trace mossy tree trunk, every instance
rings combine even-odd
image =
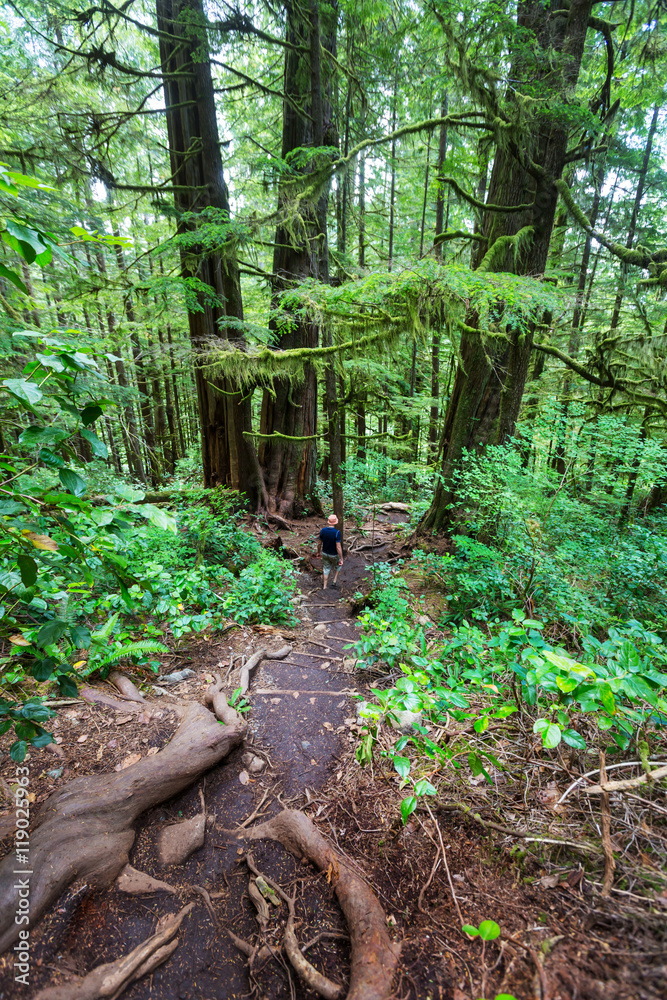
[[[292,0],[285,5],[287,19],[284,82],[282,158],[293,166],[280,190],[273,267],[274,276],[273,303],[275,310],[281,293],[299,282],[313,278],[329,282],[329,269],[326,224],[329,186],[296,202],[294,180],[301,173],[310,173],[317,164],[317,159],[305,157],[306,167],[296,166],[296,151],[336,144],[322,63],[322,47],[335,52],[336,14],[332,3],[312,0],[307,7]],[[264,392],[261,416],[259,458],[271,507],[284,516],[294,516],[313,505],[317,455],[317,379],[315,367],[309,363],[304,366],[304,378],[301,386],[282,378],[274,379],[271,390]],[[281,349],[318,347],[320,329],[312,322],[288,314],[271,320],[276,345]],[[287,438],[307,438],[311,440],[284,440]],[[335,397],[331,404],[337,409]],[[281,437],[266,437],[278,433]]]
[[[252,508],[259,506],[262,490],[256,454],[251,437],[251,397],[229,379],[213,375],[206,367],[206,358],[217,344],[226,342],[235,347],[243,345],[243,312],[240,281],[232,241],[215,253],[192,245],[180,255],[183,278],[195,277],[214,294],[198,294],[198,309],[188,310],[189,331],[195,357],[195,378],[200,424],[204,480],[207,486],[226,485],[247,495]],[[204,13],[202,0],[156,0],[157,22],[161,34],[160,49],[172,176],[179,231],[197,228],[197,223],[183,221],[182,214],[209,211],[209,220],[224,226],[230,219],[229,197],[224,177]]]
[[[486,205],[509,209],[484,211],[481,231],[486,240],[473,255],[473,267],[540,277],[545,271],[558,196],[554,182],[561,177],[566,158],[569,130],[567,115],[560,119],[555,108],[571,100],[577,82],[593,0],[575,0],[565,15],[556,1],[520,0],[516,22],[523,42],[514,53],[511,77],[515,84],[506,97],[509,114],[518,113],[522,87],[527,84],[540,99],[532,118],[521,134],[522,146],[507,140],[496,148]],[[508,328],[504,339],[487,340],[475,331],[479,317],[469,313],[461,338],[460,357],[444,420],[442,472],[432,503],[421,524],[421,532],[447,531],[456,520],[458,473],[464,452],[503,442],[513,434],[521,404],[532,348],[532,332]],[[553,71],[554,59],[560,70]]]

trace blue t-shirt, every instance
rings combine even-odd
[[[328,555],[333,556],[337,555],[336,543],[341,543],[341,535],[339,530],[334,527],[326,526],[320,530],[319,538],[322,542],[323,552]]]

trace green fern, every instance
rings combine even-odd
[[[105,623],[100,629],[93,633],[92,638],[93,642],[97,644],[105,641],[109,639],[118,620],[120,612],[115,612]]]
[[[167,653],[168,649],[164,644],[148,640],[143,640],[122,645],[113,651],[98,664],[100,668],[119,660],[134,656],[139,656],[150,653]]]

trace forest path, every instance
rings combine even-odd
[[[348,730],[355,717],[353,694],[358,692],[354,670],[345,666],[346,648],[359,634],[348,598],[364,583],[368,555],[350,553],[339,575],[339,589],[322,590],[322,574],[310,569],[315,522],[300,523],[293,536],[281,531],[282,544],[300,547],[306,571],[299,574],[301,628],[259,631],[244,649],[247,656],[263,646],[273,652],[289,641],[293,648],[285,660],[263,660],[253,674],[247,696],[251,706],[247,741],[185,792],[141,815],[129,862],[137,869],[174,886],[176,895],[127,896],[114,886],[102,890],[74,884],[45,918],[43,932],[35,934],[40,967],[34,985],[52,983],[54,968],[85,974],[95,966],[125,954],[154,932],[156,919],[194,901],[194,909],[181,928],[177,950],[165,964],[124,991],[126,1000],[226,1000],[248,995],[247,961],[225,933],[228,927],[246,941],[256,941],[258,924],[248,894],[249,873],[240,844],[222,832],[237,827],[261,804],[261,818],[269,818],[285,808],[317,807],[318,792],[335,775],[346,741],[357,742]],[[324,875],[298,863],[275,841],[258,841],[251,848],[256,866],[290,893],[297,892],[298,940],[305,942],[324,929],[345,934],[345,922]],[[204,792],[209,821],[205,844],[181,865],[165,866],[158,861],[157,838],[162,826],[199,813],[200,789]],[[324,940],[308,951],[310,961],[333,980],[346,982],[350,948],[346,941]],[[280,964],[273,962],[258,977],[262,999],[313,996],[292,973],[292,983]],[[202,686],[213,661],[222,659],[229,646],[210,647],[203,665],[194,660],[192,686]],[[193,886],[204,888],[213,898],[217,928],[201,894]],[[284,915],[277,911],[276,933],[267,939],[278,947]],[[266,762],[260,773],[253,773],[253,756]],[[324,823],[321,830],[335,842],[336,832]]]

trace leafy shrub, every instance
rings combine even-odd
[[[225,598],[222,605],[226,614],[240,624],[248,622],[272,622],[278,624],[295,625],[298,621],[294,613],[290,599],[297,590],[296,581],[292,567],[270,550],[262,550],[257,560],[242,570],[231,591]]]
[[[381,664],[391,669],[400,661],[418,649],[417,637],[420,632],[414,623],[414,617],[407,597],[408,589],[406,584],[387,563],[377,563],[369,568],[373,581],[373,589],[371,597],[372,608],[359,616],[364,635],[352,646],[359,662],[368,666]]]

